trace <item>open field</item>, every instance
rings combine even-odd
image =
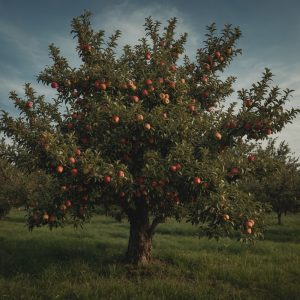
[[[51,231],[46,228],[39,229],[29,232],[24,225],[23,212],[13,211],[6,219],[0,222],[0,299],[111,299],[260,299],[300,299],[300,215],[289,215],[283,219],[284,226],[272,225],[266,235],[265,241],[260,242],[253,247],[242,245],[235,241],[225,239],[218,242],[196,237],[197,229],[188,224],[171,222],[159,226],[154,241],[154,253],[155,263],[149,267],[135,268],[121,263],[122,255],[126,249],[128,234],[128,223],[116,223],[113,219],[103,216],[97,216],[82,229],[75,229],[71,226]],[[276,224],[275,216],[270,216],[270,222]]]

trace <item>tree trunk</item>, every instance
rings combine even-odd
[[[282,225],[281,218],[282,214],[283,213],[279,212],[277,213],[278,225]]]
[[[138,218],[136,219],[130,219],[130,233],[127,252],[126,255],[126,260],[130,263],[141,265],[146,265],[151,261],[152,251],[152,240],[153,234],[150,229],[149,218]]]

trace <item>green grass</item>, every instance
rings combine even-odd
[[[6,219],[0,222],[0,298],[9,300],[18,299],[107,299],[225,299],[300,299],[300,215],[289,215],[282,220],[286,223],[282,226],[272,225],[266,235],[265,240],[253,246],[242,245],[235,241],[225,239],[218,242],[204,238],[197,238],[197,229],[188,224],[171,222],[159,226],[154,241],[154,253],[155,263],[147,267],[134,267],[122,264],[122,258],[127,246],[128,232],[128,223],[120,223],[103,216],[97,216],[82,229],[75,229],[71,226],[51,231],[46,228],[39,229],[29,232],[24,225],[23,212],[13,211]],[[275,224],[276,220],[272,215],[269,220]]]

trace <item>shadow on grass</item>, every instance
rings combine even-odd
[[[55,267],[60,268],[68,268],[73,266],[77,263],[87,265],[92,270],[96,272],[101,271],[101,276],[105,276],[110,265],[123,261],[125,250],[119,245],[99,242],[86,244],[81,241],[51,240],[33,239],[25,241],[15,240],[11,239],[6,241],[5,239],[1,242],[0,253],[0,276],[9,278],[21,273],[36,277],[42,274],[46,269]]]
[[[277,226],[277,228],[268,229],[265,233],[265,237],[264,239],[269,241],[281,243],[283,242],[294,243],[300,243],[300,228],[293,228],[293,229],[283,225],[279,226]]]

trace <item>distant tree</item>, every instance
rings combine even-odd
[[[43,96],[38,96],[28,83],[25,87],[25,98],[21,99],[16,92],[11,92],[10,98],[20,112],[20,117],[14,118],[4,111],[0,123],[2,132],[13,140],[13,144],[6,152],[6,158],[29,170],[42,169],[58,181],[60,186],[49,201],[39,201],[35,207],[28,207],[28,224],[31,229],[36,226],[47,225],[51,228],[63,225],[67,217],[71,216],[75,225],[81,224],[89,219],[97,206],[103,206],[109,214],[119,219],[126,217],[130,224],[130,235],[126,258],[129,262],[145,264],[151,260],[152,242],[156,227],[170,217],[175,217],[178,221],[185,217],[193,224],[198,225],[211,237],[228,236],[237,231],[242,239],[260,238],[264,225],[264,205],[240,189],[240,183],[252,167],[247,158],[246,148],[242,144],[242,138],[261,140],[274,132],[280,132],[285,124],[291,121],[299,111],[294,109],[285,109],[284,105],[289,97],[291,90],[280,91],[278,87],[270,88],[272,73],[267,68],[261,80],[248,90],[242,90],[237,93],[242,106],[233,103],[226,111],[221,104],[233,91],[232,86],[236,78],[231,76],[222,81],[219,75],[242,50],[236,48],[236,43],[241,35],[240,29],[227,24],[218,36],[214,23],[208,27],[203,48],[198,49],[195,63],[186,56],[182,56],[182,63],[178,59],[183,54],[187,33],[175,39],[176,18],[171,18],[161,34],[160,23],[147,17],[145,25],[146,34],[135,47],[126,45],[118,58],[116,52],[117,40],[120,35],[118,30],[105,42],[103,31],[93,31],[90,21],[90,13],[86,12],[81,16],[72,20],[72,32],[78,43],[77,50],[83,64],[77,69],[71,67],[55,45],[50,45],[50,56],[53,60],[53,65],[47,67],[38,75],[38,81],[57,90],[56,98],[51,102],[46,102]]]
[[[248,189],[247,190],[253,193],[256,199],[271,205],[274,212],[276,212],[278,220],[278,224],[282,224],[282,214],[284,213],[298,211],[300,202],[299,192],[300,176],[299,167],[300,165],[298,159],[293,156],[287,143],[283,142],[277,147],[275,145],[276,140],[273,139],[268,142],[267,148],[258,147],[255,157],[255,171],[252,179],[248,178],[252,182],[244,186]]]

